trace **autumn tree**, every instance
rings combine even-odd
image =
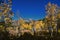
[[[56,16],[57,12],[57,5],[55,4],[51,4],[50,1],[46,7],[46,14],[47,12],[46,21],[48,29],[52,36],[52,32],[55,31],[57,32],[57,14]]]
[[[57,28],[60,29],[60,10],[58,10],[57,15]]]

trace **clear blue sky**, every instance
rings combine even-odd
[[[60,6],[60,0],[13,0],[13,6],[12,6],[12,10],[14,13],[15,14],[14,19],[18,19],[17,15],[25,19],[28,19],[31,18],[31,19],[38,20],[38,19],[43,19],[45,16],[46,15],[45,6],[48,2],[50,2],[58,5],[58,6]],[[17,14],[17,13],[19,13]],[[18,12],[17,12],[18,11]]]

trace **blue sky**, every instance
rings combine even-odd
[[[38,19],[43,19],[46,16],[45,6],[47,5],[48,2],[54,3],[54,4],[57,4],[58,6],[60,6],[60,0],[13,0],[13,4],[12,4],[12,10],[14,12],[15,15],[14,15],[14,19],[18,19],[18,16],[24,18],[24,19],[29,19],[30,17],[31,19],[38,20]],[[17,15],[19,15],[17,16]]]

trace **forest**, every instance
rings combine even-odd
[[[14,16],[14,12],[12,10],[12,0],[8,0],[8,3],[4,1],[0,1],[0,40],[60,40],[60,7],[57,5],[53,3],[53,4],[49,2],[45,7],[46,11],[45,9],[46,13],[46,15],[44,19],[40,20],[42,19],[36,20],[34,20],[30,19],[26,21],[26,20],[20,17],[21,18],[17,20],[13,20],[12,16],[13,17]]]

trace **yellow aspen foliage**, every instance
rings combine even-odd
[[[60,18],[60,13],[58,13],[57,16],[57,18]]]
[[[39,21],[36,21],[34,26],[36,30],[40,29],[40,26]]]
[[[2,12],[0,12],[0,17],[2,14]]]
[[[55,16],[52,16],[52,20],[55,20]]]
[[[49,1],[48,6],[51,6],[51,3]]]
[[[19,22],[20,24],[24,24],[26,22],[22,19],[20,19]]]
[[[40,21],[40,25],[43,29],[45,24],[43,21]]]
[[[38,25],[37,23],[35,26],[36,29],[39,29],[40,27],[39,23]]]
[[[6,18],[4,19],[6,23],[7,23],[11,22],[10,18]]]
[[[30,29],[32,29],[32,25],[29,24],[28,27],[28,29],[32,30]]]
[[[50,9],[50,11],[49,9],[50,13],[54,14],[56,9],[56,6],[53,4]]]

